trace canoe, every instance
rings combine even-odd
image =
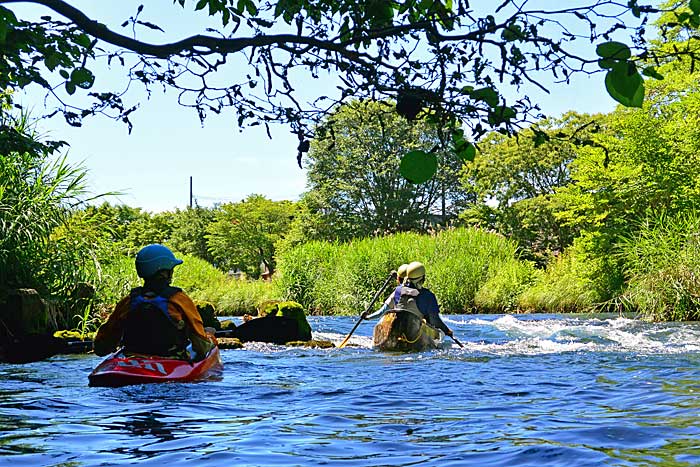
[[[385,314],[374,328],[373,334],[374,346],[380,350],[389,351],[423,351],[438,348],[444,338],[444,334],[441,330],[437,329],[426,323],[424,319],[407,310],[391,310]]]
[[[88,377],[90,386],[114,387],[137,384],[172,382],[189,382],[205,378],[221,372],[223,368],[219,349],[216,345],[203,360],[197,362],[156,356],[134,355],[126,355],[120,351],[109,356],[92,371]]]

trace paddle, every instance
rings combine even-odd
[[[339,344],[338,348],[342,348],[346,345],[350,338],[364,318],[365,313],[368,313],[378,298],[384,291],[390,283],[391,281],[396,279],[397,273],[396,271],[392,271],[391,273],[379,290],[375,294],[373,298],[368,306],[365,311],[361,314],[359,319],[350,332],[340,345]]]
[[[462,343],[455,337],[452,335],[448,336],[456,343],[458,344],[460,348],[462,348],[464,347]]]

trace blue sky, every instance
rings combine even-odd
[[[176,96],[155,91],[148,99],[144,93],[139,110],[132,114],[134,127],[130,135],[125,124],[100,117],[87,119],[82,128],[71,128],[59,116],[41,123],[40,130],[53,139],[65,140],[70,144],[69,159],[75,163],[82,163],[89,171],[88,179],[92,193],[116,191],[124,193],[117,198],[109,198],[110,202],[121,203],[151,211],[161,211],[187,207],[189,200],[189,176],[193,177],[194,197],[200,205],[210,206],[217,202],[239,201],[255,192],[274,200],[289,199],[295,201],[304,190],[306,181],[305,171],[298,168],[296,161],[297,137],[281,126],[272,127],[272,140],[260,126],[239,131],[234,114],[230,111],[220,115],[209,115],[203,127],[194,110],[181,107],[176,103]],[[99,2],[71,1],[111,27],[119,30],[119,24],[135,12],[138,4],[145,3],[144,20],[156,22],[170,32],[168,38],[183,37],[203,30],[207,19],[201,15],[188,14],[165,16],[180,11],[170,0]],[[605,92],[602,73],[591,76],[583,75],[575,77],[570,85],[559,84],[550,86],[551,95],[535,87],[509,93],[524,93],[541,106],[543,113],[555,116],[569,110],[592,113],[612,111],[616,104]],[[96,70],[96,89],[119,83],[123,70]],[[19,97],[22,103],[34,108],[34,115],[41,115],[43,108],[43,94],[32,93]],[[11,5],[12,9],[41,16],[48,13],[44,8]],[[309,89],[318,92],[329,86],[328,81],[309,81]],[[147,39],[163,41],[161,33],[147,33]],[[185,25],[181,20],[185,17],[190,19]]]

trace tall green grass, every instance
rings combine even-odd
[[[518,305],[523,311],[532,312],[546,312],[553,313],[585,311],[599,301],[599,297],[586,277],[585,264],[574,252],[566,251],[549,265],[545,271],[538,271],[532,286],[523,291],[518,300]]]
[[[173,285],[181,288],[196,302],[207,302],[213,305],[218,315],[241,315],[247,313],[255,313],[258,305],[267,300],[277,300],[282,297],[272,283],[258,280],[237,279],[222,272],[206,261],[190,255],[182,256],[183,264],[175,268]]]
[[[512,297],[534,273],[534,268],[528,263],[520,263],[523,273],[499,276],[498,271],[501,267],[513,267],[512,262],[518,262],[516,244],[501,236],[476,229],[448,229],[432,235],[402,233],[384,237],[361,239],[344,244],[311,242],[280,253],[278,259],[278,274],[276,284],[287,299],[297,301],[313,312],[332,314],[356,314],[365,309],[392,269],[396,269],[400,264],[415,261],[423,261],[427,270],[426,286],[436,294],[444,312],[475,312],[475,296],[489,279],[496,281],[498,276],[504,290],[511,290],[499,296],[512,302]],[[505,309],[511,305],[493,303],[485,299],[482,304],[489,309]],[[516,281],[511,284],[505,284],[509,280]]]
[[[664,320],[684,321],[700,319],[700,215],[694,212],[673,217],[662,216],[644,224],[637,235],[627,239],[621,243],[622,255],[628,277],[628,287],[619,301],[622,305],[640,313],[643,318],[657,321]]]

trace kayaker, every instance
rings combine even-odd
[[[135,263],[138,276],[144,280],[143,286],[135,288],[118,303],[106,322],[100,327],[94,340],[94,350],[97,355],[103,356],[115,351],[118,346],[123,346],[126,352],[200,360],[204,358],[214,344],[212,339],[205,330],[200,314],[192,300],[180,289],[170,286],[174,267],[183,263],[182,259],[177,259],[168,247],[158,244],[151,244],[141,249],[137,254]],[[186,349],[191,342],[194,355],[190,355]]]
[[[388,310],[393,309],[394,303],[395,303],[394,298],[396,294],[396,290],[400,289],[401,286],[406,276],[407,267],[409,265],[405,263],[398,267],[397,272],[397,285],[395,290],[391,294],[385,301],[383,305],[379,309],[374,312],[370,314],[366,311],[361,315],[363,319],[373,319],[378,317],[381,318]]]
[[[423,286],[425,281],[426,269],[422,263],[416,261],[409,264],[406,269],[405,277],[401,285],[397,286],[392,295],[380,310],[366,317],[368,320],[377,315],[386,307],[382,314],[391,309],[406,309],[419,311],[423,316],[427,323],[436,328],[441,330],[447,335],[453,337],[453,331],[442,321],[439,311],[439,305],[436,297],[433,292]]]

